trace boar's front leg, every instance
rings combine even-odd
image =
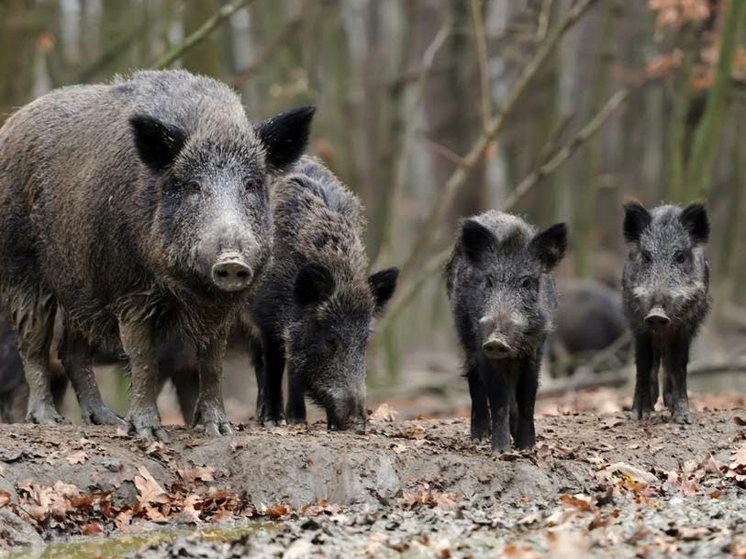
[[[150,441],[158,440],[164,442],[168,442],[169,438],[162,426],[156,402],[159,390],[158,373],[158,365],[152,331],[150,324],[135,321],[131,322],[120,321],[120,335],[124,350],[129,359],[131,370],[131,383],[129,413],[127,419],[128,432]]]
[[[72,384],[80,407],[82,420],[87,424],[106,425],[122,425],[125,421],[104,405],[93,371],[93,349],[87,341],[65,321],[63,337],[59,345],[59,355],[66,373]]]
[[[666,378],[664,385],[664,399],[671,414],[672,420],[676,423],[691,423],[687,391],[687,370],[690,341],[682,336],[677,336],[667,344],[664,366],[664,374]]]
[[[486,390],[490,408],[492,421],[492,430],[491,447],[493,452],[499,453],[509,451],[511,446],[510,433],[510,388],[505,371],[485,370],[482,376]]]
[[[490,435],[490,416],[487,396],[480,373],[476,366],[469,366],[467,370],[467,376],[471,400],[471,425],[470,432],[471,438],[479,441],[487,439]]]
[[[528,362],[518,374],[516,390],[516,396],[517,412],[515,432],[515,444],[518,449],[531,449],[535,444],[535,437],[534,414],[535,404],[538,387],[538,377],[540,365],[540,358],[533,361]]]
[[[225,352],[226,342],[226,334],[222,333],[211,340],[203,347],[198,350],[200,381],[200,389],[194,415],[194,425],[200,425],[204,427],[206,434],[213,436],[230,435],[233,431],[225,411],[222,393],[222,363]]]
[[[286,415],[288,423],[293,424],[302,424],[306,422],[305,389],[305,384],[301,376],[298,372],[291,369],[288,376],[288,399],[286,409]]]
[[[49,354],[57,303],[51,296],[40,294],[30,300],[24,300],[17,306],[11,301],[12,314],[14,319],[20,353],[29,390],[26,421],[41,424],[53,424],[63,422],[63,418],[55,408],[51,385],[51,375],[49,365]]]
[[[262,425],[279,426],[287,424],[283,415],[283,408],[282,385],[286,360],[284,342],[280,337],[269,334],[262,339],[264,360],[263,375],[263,397],[258,411],[259,421]]]
[[[636,376],[636,380],[633,407],[636,413],[638,420],[642,421],[648,419],[653,411],[654,402],[652,402],[651,385],[651,377],[655,360],[652,340],[650,334],[638,334],[635,340]]]

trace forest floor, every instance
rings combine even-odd
[[[397,420],[386,404],[376,411],[366,433],[328,433],[320,422],[307,427],[263,428],[253,423],[238,426],[236,435],[211,440],[186,427],[170,427],[171,443],[146,445],[110,428],[71,426],[48,428],[25,425],[4,425],[0,434],[0,544],[10,556],[70,558],[127,556],[148,558],[175,557],[437,557],[569,557],[746,557],[746,412],[742,410],[706,411],[696,406],[692,425],[669,424],[663,412],[645,425],[631,419],[628,412],[573,412],[537,418],[537,448],[527,452],[491,455],[488,445],[469,441],[467,418]],[[587,400],[612,400],[589,391]]]

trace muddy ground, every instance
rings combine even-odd
[[[538,418],[538,446],[531,452],[492,456],[487,445],[469,441],[467,418],[389,421],[384,407],[366,433],[327,433],[322,423],[292,428],[262,428],[253,423],[239,426],[236,436],[210,440],[185,427],[169,427],[172,443],[147,446],[109,428],[70,426],[47,428],[24,425],[3,426],[0,435],[0,544],[8,553],[22,551],[25,556],[66,556],[63,551],[53,555],[43,545],[68,539],[97,541],[179,526],[195,532],[146,546],[147,540],[129,549],[132,557],[384,557],[661,557],[679,553],[699,557],[746,556],[746,411],[696,411],[692,425],[669,424],[663,414],[642,426],[622,412],[606,414],[580,413]],[[216,522],[233,536],[207,541],[199,535]],[[104,547],[74,557],[107,557]]]

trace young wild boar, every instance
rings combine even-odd
[[[252,349],[259,391],[257,410],[260,423],[284,424],[282,405],[282,380],[286,361],[288,365],[289,393],[286,414],[291,423],[305,422],[305,394],[326,410],[329,429],[345,429],[352,418],[366,420],[366,347],[373,317],[381,313],[394,291],[398,274],[395,268],[384,270],[367,277],[368,264],[361,238],[363,229],[359,200],[335,176],[318,161],[306,156],[297,163],[292,172],[273,185],[272,203],[274,222],[274,258],[264,280],[250,306],[250,314],[257,330]]]
[[[230,433],[220,388],[226,331],[236,311],[244,305],[270,257],[271,221],[268,193],[269,181],[293,164],[305,149],[314,108],[300,108],[254,126],[248,119],[238,97],[224,84],[182,71],[140,72],[105,85],[67,87],[43,96],[15,113],[0,131],[0,297],[9,305],[29,386],[28,421],[51,424],[62,419],[53,407],[47,361],[55,310],[61,308],[65,333],[60,354],[87,421],[112,424],[119,419],[103,405],[90,365],[94,346],[116,346],[120,339],[133,371],[128,424],[130,432],[149,439],[167,439],[155,404],[158,391],[156,344],[165,339],[185,339],[200,349],[200,395],[194,420],[212,434]]]
[[[472,403],[471,436],[476,439],[486,438],[491,432],[492,451],[502,452],[509,449],[511,433],[517,448],[531,448],[535,443],[534,410],[540,364],[544,346],[557,306],[555,281],[551,272],[564,256],[567,242],[565,224],[557,224],[539,233],[518,217],[492,210],[463,221],[457,241],[445,270],[447,289],[459,339],[465,353],[465,372],[468,379]]]
[[[649,211],[637,202],[625,204],[624,236],[631,249],[623,271],[623,295],[625,312],[634,336],[637,372],[634,405],[638,419],[647,419],[651,414],[659,395],[658,370],[661,362],[663,366],[663,392],[664,402],[676,423],[690,423],[686,378],[690,345],[709,309],[709,270],[703,247],[709,238],[709,224],[705,207],[700,204],[693,204],[683,209],[672,205],[664,205]]]

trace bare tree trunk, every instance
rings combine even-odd
[[[27,102],[32,91],[34,72],[34,42],[32,38],[38,31],[34,23],[34,8],[35,2],[31,0],[9,0],[0,4],[0,54],[0,102],[0,125],[15,108]]]

